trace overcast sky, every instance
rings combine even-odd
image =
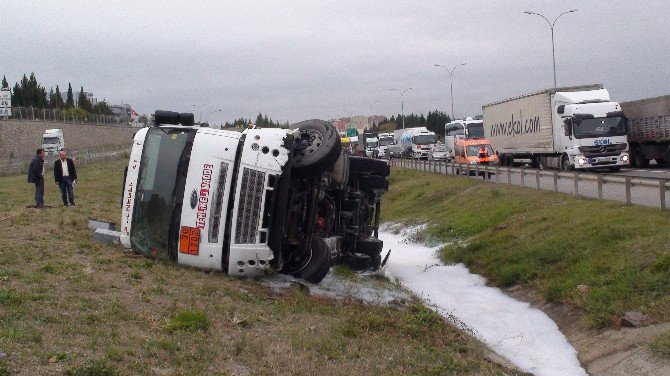
[[[437,109],[450,113],[449,72],[433,65],[440,64],[450,67],[467,62],[453,74],[455,115],[461,117],[481,114],[481,104],[553,86],[550,27],[541,17],[523,14],[526,10],[540,13],[552,20],[564,11],[578,8],[578,12],[564,15],[555,25],[557,85],[603,83],[614,100],[621,101],[670,94],[670,0],[628,1],[619,0],[565,1],[458,0],[424,1],[203,1],[29,1],[5,0],[0,3],[0,72],[12,85],[26,73],[34,72],[42,85],[64,88],[69,81],[77,91],[80,86],[111,103],[129,103],[140,113],[150,113],[157,109],[192,111],[215,124],[243,116],[254,118],[259,111],[281,121],[361,115],[377,114],[400,114],[401,96],[389,88],[412,89],[404,94],[405,113],[425,113]]]

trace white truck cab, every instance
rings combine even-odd
[[[381,265],[381,241],[376,238],[379,216],[379,201],[387,186],[388,165],[364,164],[341,151],[340,138],[330,123],[315,120],[299,123],[292,129],[246,129],[243,133],[193,126],[192,115],[157,110],[155,117],[157,126],[141,129],[135,135],[125,178],[120,240],[124,246],[150,257],[173,259],[181,264],[207,270],[223,270],[232,275],[245,276],[264,275],[270,268],[318,283],[334,262],[350,260],[364,269],[379,269]],[[367,263],[352,259],[360,249],[375,248]],[[361,203],[366,210],[360,211]]]
[[[46,129],[42,137],[42,149],[44,149],[46,154],[52,154],[57,155],[59,151],[63,150],[65,148],[64,135],[62,129]]]

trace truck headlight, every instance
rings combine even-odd
[[[471,159],[470,164],[474,164],[472,165],[477,164],[477,161],[476,160],[472,160]]]
[[[630,157],[626,154],[622,156],[621,159],[624,162],[628,162],[629,158]]]
[[[579,157],[578,162],[580,165],[587,164],[587,160],[584,158],[580,158]]]

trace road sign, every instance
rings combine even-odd
[[[346,131],[346,133],[347,137],[351,137],[356,136],[358,135],[358,131],[354,128],[348,128]]]
[[[7,117],[11,116],[11,92],[8,90],[1,90],[0,93],[0,116]]]

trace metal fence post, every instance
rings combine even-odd
[[[554,192],[558,192],[558,171],[553,171],[553,180]]]
[[[661,211],[666,210],[666,201],[665,197],[666,187],[666,180],[662,178],[659,182],[659,197],[660,207]]]
[[[597,178],[597,184],[598,198],[601,199],[603,198],[603,179],[602,175],[598,175]]]
[[[538,168],[535,173],[536,181],[536,189],[540,190],[540,171]]]
[[[520,175],[521,179],[521,186],[524,187],[525,185],[525,167],[523,167],[522,166]]]
[[[452,161],[450,164],[451,170],[451,175],[454,176],[455,174],[455,165]]]
[[[496,165],[495,170],[496,179],[495,182],[497,185],[499,182],[499,173],[500,169],[498,165]]]
[[[625,177],[625,192],[626,202],[627,204],[631,204],[631,185],[632,187],[631,181],[631,177]]]
[[[574,172],[573,175],[573,182],[574,188],[573,186],[574,197],[577,197],[578,195],[578,181],[579,181],[577,172]]]
[[[483,180],[487,180],[488,175],[489,177],[488,165],[485,165],[484,169],[485,169],[484,173],[484,177]]]
[[[507,176],[508,184],[510,185],[512,184],[511,177],[511,166],[508,166],[507,169]]]

